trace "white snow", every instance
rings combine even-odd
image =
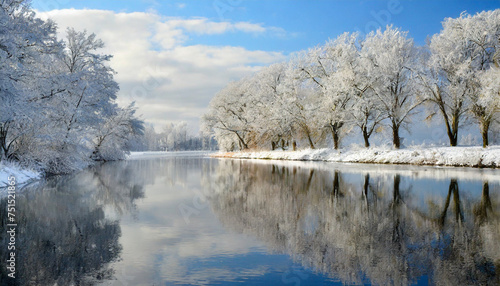
[[[308,149],[297,151],[255,151],[227,153],[220,152],[213,155],[215,157],[225,157],[247,159],[297,160],[306,161],[317,161],[338,162],[361,163],[392,164],[428,165],[441,166],[472,167],[489,167],[493,168],[500,167],[500,146],[491,146],[487,148],[477,147],[429,147],[417,146],[397,150],[385,147],[364,148],[356,147],[348,149],[335,150],[331,149]]]
[[[35,180],[41,178],[41,174],[36,171],[24,168],[15,163],[3,161],[0,164],[0,192],[8,186],[8,180],[9,176],[15,176],[16,186],[26,183],[31,180]]]

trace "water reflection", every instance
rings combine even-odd
[[[54,178],[26,188],[18,197],[18,277],[12,285],[223,285],[239,283],[267,285],[366,284],[390,285],[427,284],[450,285],[499,285],[498,272],[500,265],[499,170],[335,164],[324,163],[223,160],[175,155],[165,158],[150,158],[105,164],[72,176]],[[6,199],[0,199],[0,245],[6,245],[5,227]],[[5,283],[5,267],[0,267],[1,285]],[[3,262],[7,254],[2,246],[0,253]]]
[[[495,181],[495,197],[490,197],[490,185],[487,181],[462,183],[468,190],[463,192],[461,183],[454,177],[443,180],[442,173],[448,170],[432,170],[442,180],[417,179],[421,177],[433,178],[431,174],[424,174],[417,169],[411,176],[404,172],[363,172],[362,168],[349,168],[344,171],[341,165],[324,165],[320,168],[303,168],[294,164],[280,163],[257,164],[247,161],[234,161],[226,160],[219,163],[216,179],[211,186],[213,193],[210,200],[213,210],[226,227],[241,232],[255,235],[274,251],[288,254],[308,268],[325,273],[348,284],[406,285],[413,283],[448,285],[498,285],[500,281],[498,274],[500,263],[500,242],[498,185]],[[488,178],[488,174],[463,172],[462,177],[477,176]]]
[[[118,241],[121,234],[120,224],[113,214],[121,214],[135,210],[135,200],[144,196],[143,186],[128,176],[122,176],[130,171],[125,164],[107,164],[74,176],[56,177],[26,187],[16,198],[17,239],[16,244],[16,280],[7,278],[6,268],[1,266],[2,285],[93,285],[98,281],[112,278],[114,273],[110,265],[119,258],[122,248]],[[1,222],[0,229],[1,261],[7,261],[6,247],[7,243],[6,228],[6,210],[7,198],[0,200],[0,214]]]

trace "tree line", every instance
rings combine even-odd
[[[130,148],[131,139],[142,134],[144,128],[143,123],[136,115],[136,108],[133,103],[126,107],[119,107],[116,102],[119,87],[114,78],[115,71],[109,66],[110,55],[102,55],[96,51],[104,47],[104,43],[93,34],[68,29],[64,41],[56,37],[57,27],[53,20],[44,21],[36,17],[35,13],[26,0],[5,0],[0,3],[0,161],[10,160],[51,173],[65,173],[82,168],[96,161],[122,159]]]
[[[313,149],[318,145],[324,145],[331,139],[334,148],[338,149],[343,138],[355,131],[362,135],[365,147],[370,147],[370,139],[373,134],[382,130],[390,130],[393,147],[399,149],[403,141],[400,135],[401,129],[411,130],[412,119],[423,109],[428,121],[436,120],[445,126],[450,146],[457,146],[459,129],[465,124],[477,124],[481,133],[484,147],[489,145],[489,133],[499,128],[500,90],[500,9],[470,15],[464,12],[457,18],[446,18],[441,31],[429,38],[425,46],[417,46],[406,31],[390,26],[362,36],[357,33],[346,33],[319,46],[293,54],[287,62],[277,63],[263,68],[253,75],[230,83],[215,95],[209,105],[209,110],[203,117],[204,131],[213,133],[222,150],[269,149],[296,149],[297,142]]]
[[[188,124],[183,121],[179,122],[172,122],[165,124],[160,132],[157,132],[152,125],[146,125],[143,136],[136,138],[131,145],[132,151],[182,151],[205,150],[217,150],[217,143],[212,136],[201,133],[196,136],[192,136],[188,130]]]

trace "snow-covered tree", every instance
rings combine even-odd
[[[479,74],[481,87],[476,99],[472,105],[471,111],[478,122],[480,126],[482,135],[483,147],[487,147],[489,144],[489,139],[488,132],[493,124],[498,124],[500,120],[500,68],[494,67]]]
[[[273,150],[279,147],[285,149],[293,138],[293,120],[291,114],[287,112],[283,112],[287,103],[282,94],[278,91],[278,87],[283,81],[285,77],[286,63],[277,63],[264,68],[255,74],[251,79],[252,83],[251,85],[252,93],[259,102],[259,107],[256,111],[258,114],[253,125],[258,133],[258,143],[259,147],[271,146]]]
[[[129,148],[127,148],[129,143],[134,137],[144,135],[144,122],[135,116],[136,110],[135,103],[132,103],[125,108],[119,108],[116,113],[108,117],[103,124],[98,127],[93,141],[94,145],[94,150],[92,156],[94,160],[102,161],[119,160],[124,159],[128,152]]]
[[[343,118],[343,122],[349,122],[348,126],[353,125],[359,127],[363,136],[364,142],[366,147],[370,146],[369,139],[383,118],[383,113],[378,108],[378,99],[373,92],[372,87],[374,79],[369,77],[366,68],[371,63],[366,63],[364,58],[361,57],[361,48],[363,44],[363,39],[359,38],[358,33],[344,33],[336,39],[327,43],[325,47],[327,51],[326,57],[336,61],[336,70],[330,75],[326,85],[328,93],[336,95],[337,100],[340,104],[326,105],[337,111],[331,114],[337,114],[338,117]],[[343,107],[339,110],[336,106]],[[332,99],[332,96],[326,97]]]
[[[320,119],[321,95],[321,90],[316,84],[311,82],[311,75],[307,73],[305,68],[309,63],[309,59],[306,53],[302,52],[295,55],[293,59],[289,61],[284,73],[284,77],[277,89],[282,97],[282,104],[283,112],[290,116],[294,130],[294,137],[307,140],[307,143],[311,149],[315,149],[315,141],[321,136],[323,125]]]
[[[373,80],[372,89],[378,99],[378,105],[382,112],[389,122],[389,125],[392,131],[393,145],[396,148],[400,148],[401,143],[400,132],[400,127],[407,127],[416,109],[423,101],[415,91],[415,83],[413,70],[417,67],[419,54],[412,39],[408,38],[407,33],[388,25],[383,33],[380,29],[367,35],[362,48],[361,53],[367,66],[367,76]]]
[[[213,98],[209,106],[209,112],[203,116],[203,128],[209,132],[214,132],[220,147],[225,150],[248,149],[254,138],[252,136],[251,124],[253,119],[250,113],[252,108],[256,107],[252,105],[248,90],[248,79],[243,79],[239,81],[230,83]]]
[[[326,143],[325,134],[329,131],[332,135],[334,149],[339,148],[342,137],[349,133],[353,127],[359,127],[366,147],[370,147],[370,138],[383,124],[388,126],[392,132],[392,145],[399,149],[402,143],[400,135],[401,127],[410,132],[412,117],[421,110],[422,103],[427,103],[428,119],[441,115],[452,146],[457,144],[459,126],[468,119],[474,118],[480,125],[484,146],[488,145],[488,130],[495,124],[498,113],[496,81],[498,71],[492,68],[494,62],[499,59],[500,27],[500,9],[471,16],[464,13],[458,19],[446,19],[443,23],[443,30],[432,38],[427,47],[417,47],[407,33],[391,26],[372,32],[362,39],[357,33],[345,33],[324,45],[295,53],[289,61],[265,67],[254,75],[228,85],[215,96],[203,120],[206,131],[212,131],[224,150],[255,148],[285,148],[299,140],[312,148]]]
[[[42,124],[36,123],[37,130],[34,143],[38,146],[35,152],[28,151],[26,157],[30,160],[40,162],[49,173],[68,172],[80,168],[91,163],[90,158],[102,160],[102,156],[96,155],[95,138],[106,123],[120,113],[120,109],[115,102],[118,86],[113,77],[115,72],[108,66],[109,56],[100,54],[97,50],[103,47],[102,41],[98,40],[95,35],[89,35],[85,32],[77,32],[73,29],[68,29],[64,48],[48,62],[39,60],[38,69],[46,75],[43,81],[35,81],[31,88],[39,94],[31,100],[40,106],[38,108],[39,116],[43,117]],[[116,149],[117,154],[124,150]],[[110,156],[105,159],[109,160],[114,156]]]
[[[98,133],[110,128],[109,124],[116,121],[118,116],[131,108],[120,109],[115,102],[118,86],[113,77],[115,72],[107,65],[111,56],[101,54],[96,50],[103,47],[103,43],[94,36],[68,28],[66,43],[56,38],[56,25],[51,21],[44,21],[37,18],[28,1],[5,0],[0,3],[0,159],[18,160],[22,163],[49,173],[66,173],[92,164],[91,157],[95,150],[94,141]],[[103,136],[107,139],[103,139],[98,149],[100,153],[105,149],[104,145],[114,143],[114,151],[119,153],[128,150],[129,146],[117,142],[117,138],[110,140],[109,135]],[[132,116],[138,127],[141,121]],[[107,158],[118,158],[123,156],[108,156]],[[102,156],[93,156],[97,159]]]
[[[481,85],[480,76],[482,71],[488,70],[492,64],[494,56],[500,44],[499,40],[500,34],[500,10],[481,12],[474,16],[463,13],[457,19],[449,18],[445,19],[442,31],[432,37],[429,47],[431,55],[427,64],[428,68],[424,73],[422,80],[423,84],[426,88],[428,98],[437,108],[446,126],[451,146],[456,146],[458,142],[458,131],[463,121],[467,119],[469,113],[478,120],[484,140],[483,145],[488,145],[487,136],[490,124],[484,111],[484,96],[480,95]]]
[[[41,74],[37,67],[40,60],[50,57],[61,49],[61,44],[56,37],[56,25],[51,21],[43,21],[35,17],[35,13],[30,9],[28,1],[5,0],[0,3],[0,121],[0,159],[14,159],[18,158],[16,145],[22,136],[30,132],[29,127],[30,122],[35,122],[37,117],[38,109],[32,101],[36,91],[26,86],[39,78]]]
[[[77,125],[95,125],[100,123],[99,121],[114,113],[115,109],[114,100],[119,89],[118,84],[113,80],[114,72],[107,64],[111,56],[98,54],[96,50],[103,48],[104,44],[101,40],[97,39],[95,34],[87,35],[87,32],[78,32],[71,28],[67,29],[67,43],[64,55],[62,60],[69,74],[66,89],[67,95],[63,99],[65,106],[68,106],[64,122],[67,128],[67,137],[74,129],[78,129]]]
[[[321,124],[329,130],[332,135],[334,149],[339,149],[341,138],[344,137],[349,129],[348,123],[349,117],[348,107],[352,101],[352,94],[340,89],[337,81],[340,73],[339,68],[341,59],[337,44],[330,41],[325,45],[308,50],[306,57],[306,61],[304,65],[300,67],[303,75],[315,88],[316,95],[322,102],[319,109],[324,119],[319,119]]]

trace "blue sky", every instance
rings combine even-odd
[[[145,119],[161,129],[166,122],[185,120],[197,131],[200,115],[204,113],[211,98],[228,82],[248,75],[273,62],[285,60],[290,53],[318,45],[347,31],[359,31],[366,34],[371,30],[391,24],[408,31],[418,44],[424,45],[427,37],[440,31],[442,21],[447,17],[457,18],[463,10],[473,14],[482,11],[500,8],[500,0],[460,1],[420,1],[386,0],[358,1],[338,0],[334,1],[318,0],[301,1],[213,0],[201,1],[117,0],[113,1],[83,0],[33,0],[32,5],[39,13],[41,18],[52,18],[59,24],[62,37],[67,26],[96,33],[109,46],[104,52],[116,55],[111,63],[118,73],[116,78],[121,86],[121,97],[124,102],[135,100]]]
[[[36,0],[32,2],[34,8],[43,11],[54,8],[62,9],[66,8],[111,10],[117,12],[145,12],[153,10],[167,17],[175,17],[190,18],[201,17],[216,21],[251,22],[284,29],[288,34],[278,37],[251,37],[239,34],[232,34],[213,37],[201,36],[192,38],[190,43],[197,43],[213,45],[239,45],[251,49],[282,51],[287,53],[303,49],[323,43],[329,38],[333,38],[346,31],[360,31],[365,33],[377,27],[383,27],[389,22],[408,31],[418,44],[424,44],[427,36],[439,32],[442,20],[447,17],[458,17],[463,10],[473,14],[480,11],[500,8],[500,1],[477,0],[461,1],[442,0],[436,1],[375,0],[367,1],[335,0],[311,0],[307,1],[289,0],[276,0],[272,1],[254,0],[161,1],[149,0],[134,1],[130,0],[101,1],[97,0],[62,0],[58,1],[44,0]]]

